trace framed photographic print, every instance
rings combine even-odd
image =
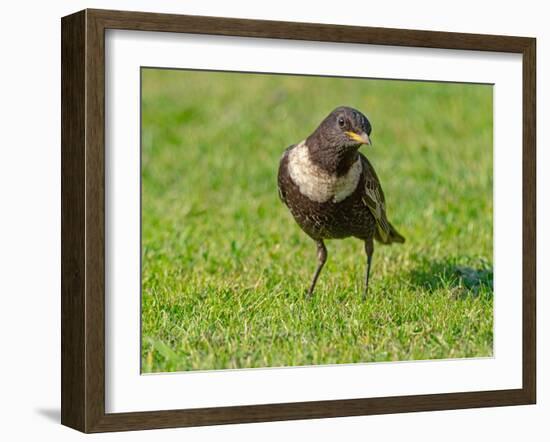
[[[97,10],[87,10],[62,18],[62,423],[85,432],[96,432],[528,404],[536,403],[535,306],[535,58],[536,46],[533,38]]]

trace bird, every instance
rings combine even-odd
[[[347,106],[339,106],[331,112],[307,138],[287,148],[280,159],[277,180],[279,197],[286,206],[301,229],[317,244],[317,265],[307,295],[311,299],[320,274],[327,260],[327,251],[325,240],[352,237],[362,240],[367,258],[363,294],[363,300],[367,297],[375,240],[383,244],[404,243],[405,239],[388,220],[386,213],[386,201],[379,179],[371,163],[359,149],[362,145],[372,146],[371,139],[372,126],[368,118],[358,110]]]

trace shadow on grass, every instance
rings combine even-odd
[[[449,259],[448,260],[430,261],[427,260],[420,263],[418,267],[409,273],[409,282],[414,286],[420,288],[429,293],[447,289],[453,298],[460,298],[468,296],[474,296],[493,297],[493,268],[487,263],[482,261],[476,266],[467,266],[458,264],[457,260]]]

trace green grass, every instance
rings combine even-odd
[[[492,86],[327,78],[196,72],[145,69],[142,74],[142,370],[152,372],[491,356],[493,344],[492,219]],[[343,104],[365,111],[373,126],[373,148],[362,149],[376,168],[386,194],[389,219],[407,239],[406,245],[376,246],[369,297],[364,303],[361,299],[365,260],[362,243],[354,238],[327,242],[329,257],[312,301],[304,296],[316,263],[316,245],[301,231],[277,196],[276,179],[279,158],[286,147],[305,138],[334,107]]]

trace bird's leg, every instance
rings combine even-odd
[[[318,278],[321,271],[327,259],[327,251],[324,243],[322,239],[316,241],[317,247],[317,254],[318,262],[317,267],[312,280],[311,285],[308,291],[308,297],[311,298]]]
[[[365,250],[367,257],[367,265],[365,277],[365,286],[363,294],[363,300],[365,300],[367,296],[368,292],[369,282],[369,278],[372,260],[374,249],[373,239],[371,238],[366,240],[365,240],[364,244],[365,246]]]

